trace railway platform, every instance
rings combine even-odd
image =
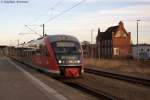
[[[46,85],[42,84],[39,80],[29,74],[29,73],[22,69],[19,69],[17,65],[13,62],[7,58],[0,58],[0,100],[63,100],[61,99],[66,100],[68,99],[62,95],[58,93],[54,90],[50,88],[46,87]],[[32,82],[33,80],[37,82],[36,85]],[[43,91],[39,89],[39,88],[43,88]],[[45,89],[48,89],[44,91],[44,87],[45,85]],[[40,84],[42,85],[37,85]],[[48,94],[45,93],[47,92]],[[30,78],[32,79],[29,79]]]
[[[51,79],[48,81],[51,85],[48,85],[46,84],[38,78],[31,74],[23,68],[18,65],[8,58],[4,57],[0,57],[0,100],[78,100],[89,100],[89,98],[72,89],[72,90],[67,87],[63,86]],[[59,90],[60,88],[66,90]],[[58,85],[60,86],[57,86]],[[56,89],[53,89],[54,88]],[[73,92],[70,92],[71,91]]]

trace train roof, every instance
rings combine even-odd
[[[50,42],[62,41],[65,40],[70,41],[74,41],[79,42],[79,41],[76,37],[68,35],[48,35],[47,37]]]
[[[21,47],[28,48],[33,48],[37,46],[37,44],[41,44],[43,41],[43,40],[47,38],[50,43],[56,42],[59,41],[72,41],[79,42],[79,41],[76,37],[68,35],[47,35],[47,36],[39,38],[36,40],[32,40],[28,42],[27,43],[22,45]]]
[[[2,45],[0,45],[0,48],[4,48],[8,46]]]

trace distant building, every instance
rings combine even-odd
[[[150,44],[139,44],[137,48],[137,45],[133,45],[132,48],[132,55],[134,59],[138,59],[136,58],[143,59],[150,59]]]
[[[4,55],[4,48],[7,46],[1,45],[0,46],[0,56],[3,55]]]
[[[84,41],[80,44],[82,44],[83,53],[85,58],[96,58],[97,56],[96,57],[97,53],[97,48],[96,44],[90,44],[90,42],[86,41]]]
[[[104,32],[101,32],[99,28],[98,30],[98,34],[96,38],[97,52],[97,57],[100,58],[124,58],[131,54],[131,33],[126,31],[125,27],[124,29],[124,24],[121,20],[119,23],[119,25],[110,27]]]
[[[83,54],[85,58],[89,58],[91,54],[90,52],[91,50],[91,46],[90,42],[86,41],[84,41],[80,44],[82,45],[83,53]]]

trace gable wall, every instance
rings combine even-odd
[[[129,55],[130,53],[131,55],[131,40],[130,42],[131,38],[131,34],[130,33],[126,33],[125,29],[121,28],[120,27],[116,33],[113,33],[112,39],[113,45],[113,57],[125,57]],[[116,55],[114,54],[115,50],[114,52],[115,48],[117,48],[119,53],[120,54]]]

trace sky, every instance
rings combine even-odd
[[[45,24],[45,33],[49,35],[60,34],[65,34],[72,35],[76,37],[81,41],[91,41],[91,30],[93,30],[93,42],[94,44],[97,33],[99,27],[101,31],[105,31],[108,27],[112,26],[116,26],[121,21],[123,21],[125,26],[126,30],[131,33],[132,43],[136,43],[137,29],[136,26],[136,20],[140,20],[139,23],[139,43],[150,43],[150,11],[149,13],[150,7],[150,0],[85,0],[81,3],[79,3],[83,0],[18,0],[19,1],[26,1],[21,3],[17,3],[17,0],[5,0],[0,0],[0,45],[17,45],[18,39],[20,43],[26,42],[35,39],[39,37],[39,35],[32,32],[29,28],[30,28],[38,33],[42,35],[42,29],[41,24]],[[28,28],[24,26],[28,24]]]

